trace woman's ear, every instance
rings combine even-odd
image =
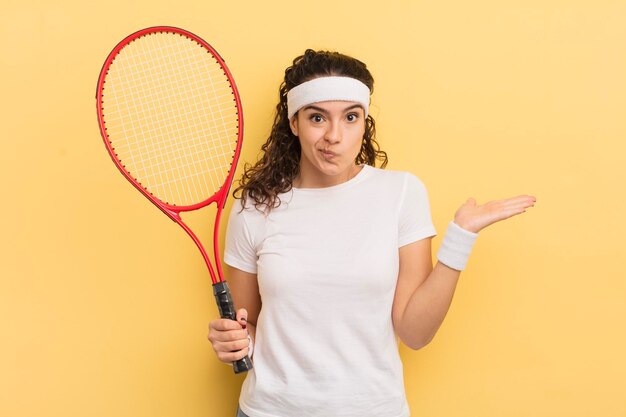
[[[297,137],[298,137],[298,114],[296,113],[297,114],[293,116],[289,122],[289,125],[293,134]]]

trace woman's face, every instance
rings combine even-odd
[[[355,165],[355,159],[360,151],[365,131],[365,122],[364,111],[360,103],[345,101],[327,101],[309,105],[300,109],[290,122],[291,131],[299,138],[301,146],[301,154],[299,180],[298,188],[306,188],[325,187],[342,183],[354,176],[358,169]]]

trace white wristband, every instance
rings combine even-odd
[[[445,265],[456,270],[462,271],[465,267],[472,248],[478,234],[465,230],[451,220],[437,255],[438,260]]]
[[[252,339],[250,335],[251,334],[248,334],[248,338],[249,342],[248,349],[249,347],[248,357],[251,358],[253,353],[254,348]]]

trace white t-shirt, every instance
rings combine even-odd
[[[239,401],[242,410],[251,417],[406,417],[410,415],[405,395],[401,362],[391,314],[399,268],[399,247],[436,234],[431,219],[428,197],[423,183],[411,173],[384,170],[365,165],[357,175],[348,181],[332,187],[312,189],[294,189],[279,196],[283,203],[266,215],[256,210],[250,199],[244,212],[238,199],[231,212],[227,231],[224,261],[235,268],[257,275],[262,307],[257,323],[253,358],[254,366],[243,383]]]

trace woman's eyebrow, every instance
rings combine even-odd
[[[302,109],[303,111],[310,110],[314,110],[319,112],[323,114],[328,114],[328,111],[320,107],[312,105],[308,105],[310,106],[307,106]],[[344,109],[343,112],[346,112],[352,110],[356,108],[360,108],[363,109],[362,105],[358,104],[354,104]]]

